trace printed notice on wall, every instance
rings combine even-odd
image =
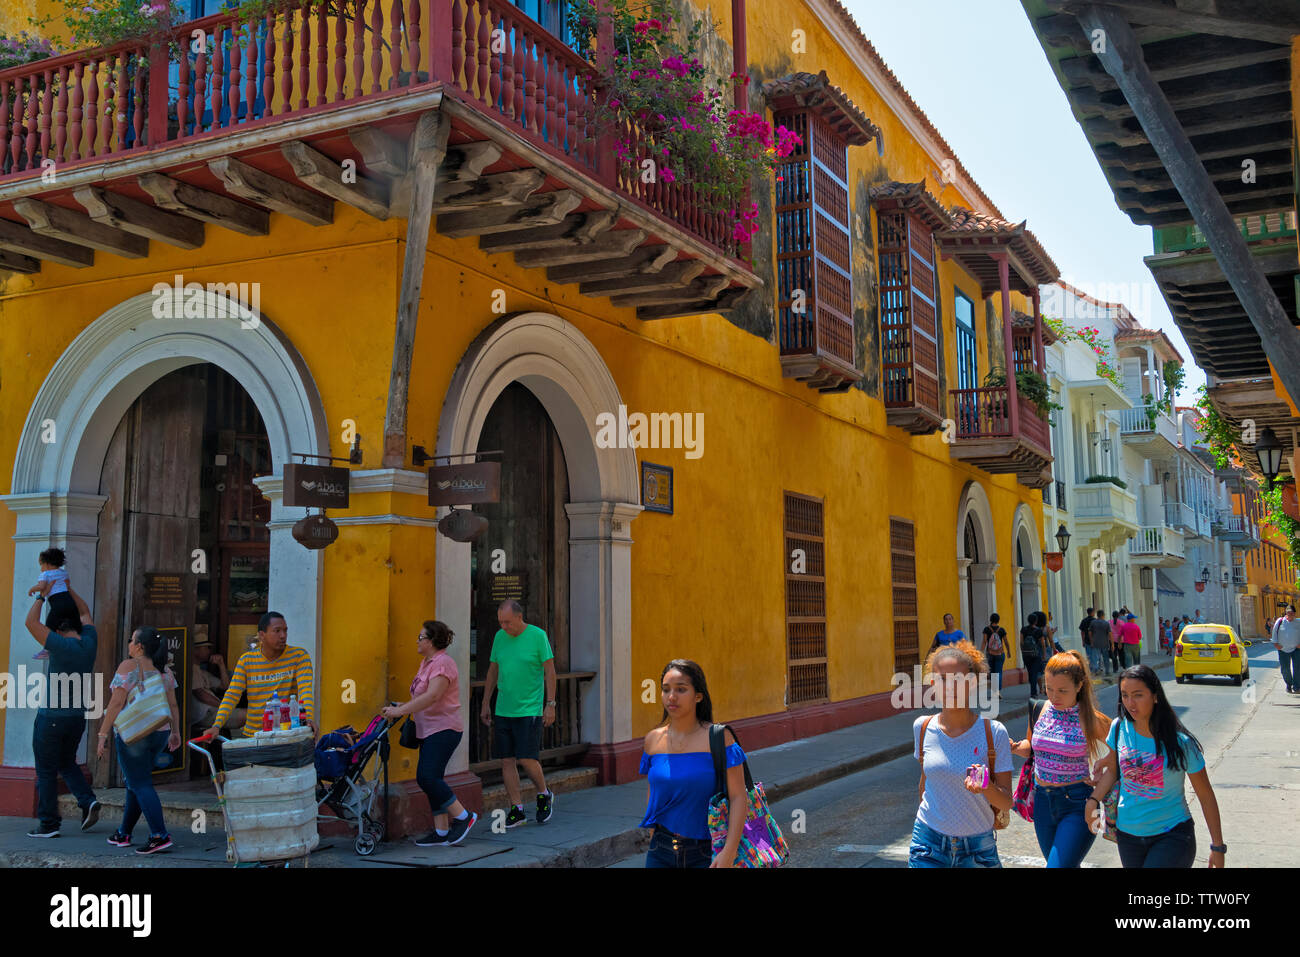
[[[157,573],[145,573],[145,608],[181,608],[184,604],[183,576],[179,574]]]

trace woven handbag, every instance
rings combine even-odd
[[[156,671],[144,676],[142,666],[136,664],[137,682],[131,693],[128,702],[117,715],[113,727],[125,743],[131,744],[152,732],[171,719],[171,710],[162,676]]]
[[[754,782],[746,760],[743,765],[747,795],[746,820],[735,859],[735,866],[749,868],[775,868],[785,863],[789,856],[788,844],[770,810],[762,784]],[[710,748],[714,762],[716,792],[709,805],[709,825],[712,852],[715,857],[723,850],[728,837],[730,808],[726,780],[724,730],[731,730],[727,725],[713,724],[710,730]],[[739,740],[732,731],[738,746]]]

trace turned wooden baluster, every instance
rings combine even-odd
[[[249,38],[247,52],[244,99],[245,107],[245,121],[252,121],[255,117],[255,108],[257,96],[259,63],[257,30],[253,23],[249,23]],[[266,69],[263,63],[262,70]]]
[[[242,49],[238,30],[240,24],[236,23],[231,25],[231,33],[227,104],[229,111],[229,126],[237,125],[242,75],[241,68]]]
[[[275,34],[277,23],[274,15],[267,13],[265,20],[265,31],[262,92],[264,102],[261,117],[268,117],[273,115],[273,103],[275,96],[275,64],[276,42]]]
[[[207,59],[206,49],[207,44],[205,39],[196,58],[193,98],[194,110],[194,130],[196,134],[203,131],[202,117],[206,109],[206,81]]]
[[[29,79],[28,106],[26,124],[27,133],[26,144],[26,169],[32,169],[36,164],[36,150],[38,142],[39,107],[41,97],[37,89],[37,77],[33,74]]]
[[[177,138],[184,138],[187,134],[186,128],[189,116],[190,70],[189,49],[182,41],[178,65]]]
[[[506,48],[504,57],[494,58],[493,79],[500,70],[501,78],[498,91],[494,91],[492,101],[494,105],[500,102],[500,110],[507,117],[511,116],[514,110],[514,78],[515,74],[513,53],[517,48],[518,37],[512,19],[502,16],[501,27]]]
[[[299,46],[299,69],[298,86],[300,94],[297,106],[298,110],[306,110],[309,106],[311,78],[310,72],[311,58],[311,25],[310,21],[311,9],[310,3],[305,3],[301,9],[301,26]]]
[[[24,103],[22,98],[23,80],[21,76],[14,80],[13,95],[13,128],[8,145],[10,156],[10,171],[15,172],[22,168],[19,162],[21,150],[23,122],[22,118]]]
[[[340,10],[336,18],[335,33],[334,62],[335,102],[342,101],[345,97],[347,44],[346,39],[346,21]]]
[[[79,61],[73,67],[71,78],[71,91],[69,107],[69,136],[66,157],[67,161],[76,161],[79,157],[80,144],[82,129],[82,118],[83,92],[82,88],[84,64]]]
[[[217,129],[221,127],[220,115],[223,110],[223,93],[222,88],[225,82],[224,44],[223,29],[218,26],[214,33],[212,87],[210,93],[210,106],[212,117],[211,129]]]
[[[374,0],[370,26],[371,36],[370,64],[371,78],[370,93],[378,93],[382,89],[381,80],[383,69],[383,0]],[[391,78],[395,84],[397,77],[395,70]],[[364,88],[358,87],[358,93],[365,93]]]
[[[113,117],[112,140],[109,152],[115,152],[123,150],[125,146],[127,124],[128,90],[127,74],[128,66],[128,54],[124,52],[116,56],[115,67]]]
[[[90,158],[97,155],[96,141],[99,118],[99,65],[96,61],[91,63],[89,67],[87,89],[87,102],[83,109],[83,120],[87,142],[86,147],[82,154],[82,158]]]
[[[562,75],[562,71],[559,57],[552,53],[547,56],[547,66],[544,76],[544,120],[547,141],[561,149],[565,148],[563,136],[558,125],[556,86]]]
[[[515,113],[516,119],[528,130],[534,129],[534,105],[531,100],[530,86],[535,93],[535,86],[530,77],[536,53],[536,43],[525,32],[521,24],[516,24],[515,67],[516,82]]]
[[[6,168],[5,154],[8,141],[9,129],[9,118],[10,84],[8,80],[0,80],[0,176],[9,171]]]
[[[364,93],[364,84],[366,53],[366,46],[364,37],[365,27],[364,21],[366,0],[357,0],[353,18],[353,84],[358,94]]]
[[[134,64],[135,73],[132,84],[133,96],[131,100],[131,115],[133,135],[133,148],[141,148],[146,110],[146,102],[144,92],[144,78],[147,68],[141,64],[142,53],[137,50],[132,54],[129,62]]]
[[[467,79],[462,83],[462,72],[465,62],[465,53],[463,45],[465,38],[463,17],[467,16],[467,12],[462,8],[461,0],[453,0],[452,9],[452,47],[451,52],[452,74],[450,81],[463,89],[473,84]],[[415,9],[418,9],[420,0],[417,0]],[[446,79],[438,76],[433,79]]]
[[[389,19],[390,27],[390,65],[394,86],[403,71],[402,38],[402,9],[401,0],[394,0]],[[376,6],[377,14],[382,6],[382,0],[376,0]],[[378,24],[382,27],[382,15],[378,15],[376,19]],[[376,79],[378,79],[378,70],[376,70]],[[408,82],[413,82],[413,76]],[[380,32],[377,27],[376,33]]]
[[[46,92],[43,111],[41,146],[42,159],[49,158],[54,159],[56,163],[62,161],[62,147],[66,134],[66,67],[61,67],[59,73],[57,109],[58,115],[54,114],[55,104],[53,87],[55,82],[52,70],[46,69]],[[53,135],[54,153],[50,153],[51,133]]]
[[[317,106],[325,105],[327,101],[327,89],[328,85],[327,68],[328,42],[328,24],[323,2],[317,11],[316,61],[317,75]]]
[[[421,62],[421,32],[422,0],[411,0],[409,8],[409,22],[407,26],[410,55],[410,68],[413,83],[419,82],[418,78]],[[398,10],[402,9],[401,0],[398,0]],[[455,17],[454,12],[451,20],[455,23]],[[439,42],[443,42],[441,38],[437,38]]]
[[[290,9],[285,12],[284,47],[282,61],[280,82],[281,88],[282,111],[287,112],[293,110],[293,57],[295,37],[294,11]]]

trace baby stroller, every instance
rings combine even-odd
[[[349,725],[323,735],[317,743],[315,753],[318,810],[328,807],[337,818],[318,814],[318,822],[337,820],[356,825],[357,831],[354,847],[358,855],[369,856],[386,835],[389,744],[387,733],[394,723],[377,715],[360,735]],[[375,804],[381,789],[379,783],[382,774],[384,802],[383,820],[377,819]],[[368,766],[377,753],[377,763],[372,776],[367,776]]]

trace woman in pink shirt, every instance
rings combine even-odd
[[[456,845],[461,842],[477,820],[477,815],[466,810],[444,780],[445,769],[463,735],[463,722],[460,711],[458,671],[454,661],[445,651],[454,636],[450,628],[440,621],[425,621],[417,639],[417,648],[423,659],[410,688],[411,700],[404,704],[384,707],[380,714],[390,719],[405,715],[412,716],[420,743],[416,780],[428,797],[434,816],[434,829],[416,840],[418,846]]]
[[[1123,656],[1123,665],[1125,668],[1140,664],[1140,646],[1142,635],[1140,627],[1137,623],[1134,615],[1128,614],[1120,626],[1120,633],[1122,644],[1121,649]]]

